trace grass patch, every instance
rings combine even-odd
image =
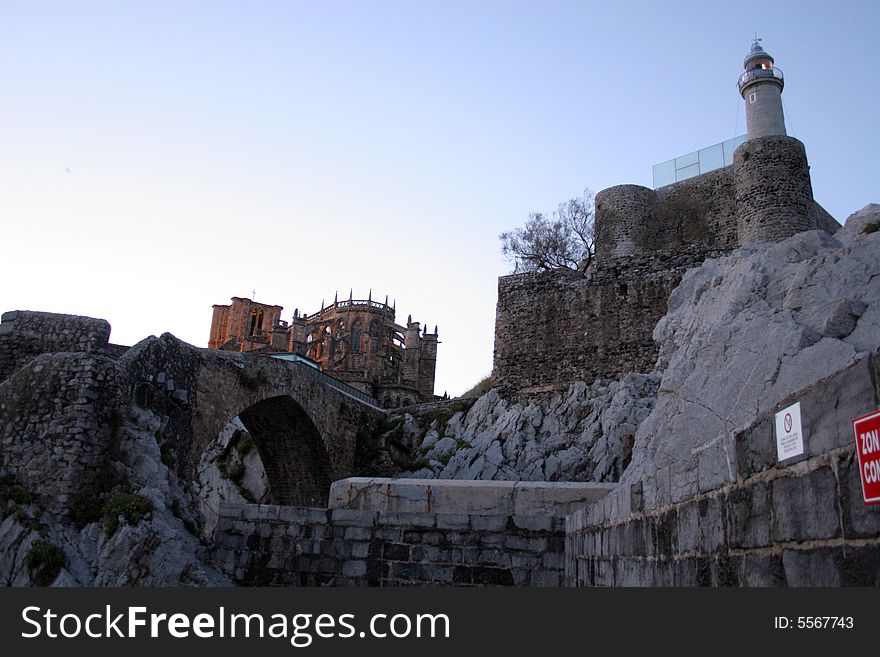
[[[863,234],[871,234],[880,231],[880,222],[873,222],[865,225],[863,229]]]
[[[43,587],[50,585],[57,577],[61,569],[66,563],[66,557],[62,549],[48,541],[35,541],[31,546],[26,555],[26,563],[30,569],[36,571],[33,578],[36,586]]]
[[[466,413],[473,405],[476,401],[476,397],[475,398],[459,399],[437,408],[425,411],[414,416],[419,426],[422,431],[427,431],[433,422],[437,422],[436,430],[440,436],[445,435],[445,430],[448,422],[454,414],[461,412]]]
[[[478,398],[490,391],[493,384],[493,379],[491,374],[482,379],[471,388],[462,394],[460,397],[464,399]]]
[[[134,525],[138,523],[154,510],[154,506],[151,500],[141,495],[125,492],[121,492],[113,495],[105,502],[102,508],[105,535],[112,536],[117,530],[119,526],[119,517],[121,516],[126,524]]]

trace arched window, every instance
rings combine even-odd
[[[369,327],[369,332],[370,338],[378,339],[380,334],[380,329],[379,324],[377,320],[371,320]]]
[[[360,319],[355,319],[352,324],[351,329],[351,348],[352,352],[359,352],[360,350],[361,335],[362,329],[362,324]]]

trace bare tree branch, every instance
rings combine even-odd
[[[523,227],[500,234],[502,254],[514,264],[514,273],[546,270],[564,267],[585,272],[595,252],[595,241],[594,206],[592,193],[587,188],[581,196],[560,204],[550,219],[539,213],[531,213]]]

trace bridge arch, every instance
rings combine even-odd
[[[273,503],[298,506],[326,506],[331,482],[333,478],[330,458],[318,428],[300,404],[287,394],[264,399],[248,407],[238,415],[252,437],[265,469]]]

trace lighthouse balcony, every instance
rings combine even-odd
[[[784,84],[783,72],[778,67],[767,67],[765,68],[759,67],[746,70],[741,75],[738,80],[738,87],[741,92],[748,85],[761,81],[767,80],[776,82],[781,88]]]

